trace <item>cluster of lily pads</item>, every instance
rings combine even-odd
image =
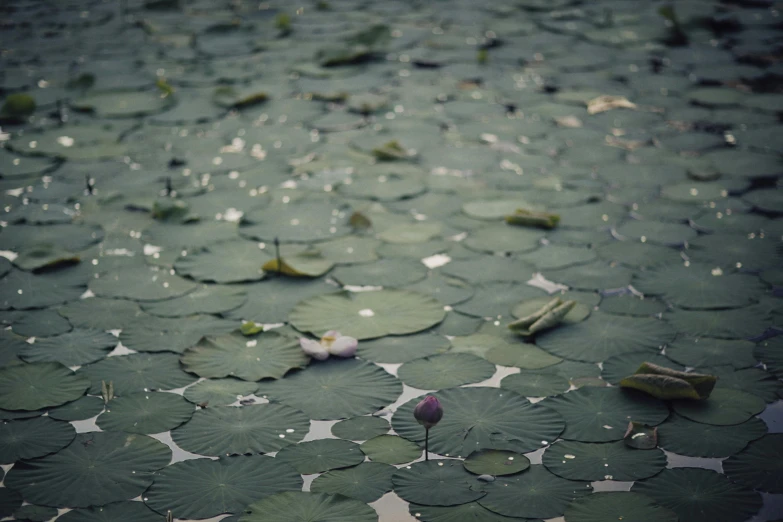
[[[783,249],[782,68],[772,49],[779,41],[778,15],[761,0],[720,3],[684,0],[672,6],[609,1],[426,2],[312,1],[295,8],[283,2],[133,0],[118,2],[7,2],[0,40],[0,214],[0,519],[72,522],[154,522],[221,518],[228,522],[515,521],[565,518],[565,522],[740,522],[772,512],[783,489],[783,436],[779,429],[783,383]]]

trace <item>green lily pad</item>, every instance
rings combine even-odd
[[[529,468],[530,462],[528,458],[523,455],[514,452],[501,450],[486,449],[471,453],[465,460],[463,464],[466,470],[477,475],[486,475],[499,476],[516,474]]]
[[[540,289],[525,285],[512,285],[497,282],[495,283],[485,283],[477,287],[474,297],[469,300],[454,307],[459,312],[477,317],[509,317],[515,305],[522,301],[530,300],[539,297],[544,292]]]
[[[309,249],[288,255],[284,255],[279,259],[271,259],[263,264],[262,268],[268,272],[276,273],[294,277],[318,277],[330,271],[334,266],[334,262],[323,257],[319,251],[315,249]]]
[[[455,506],[427,506],[411,503],[409,505],[409,513],[418,520],[425,522],[462,522],[466,521],[481,522],[508,522],[519,521],[519,518],[506,517],[493,512],[481,506],[477,501],[467,503]]]
[[[650,267],[681,263],[682,259],[677,250],[660,245],[648,243],[640,243],[621,241],[614,241],[598,247],[597,252],[600,257],[610,262],[614,261],[633,268]]]
[[[257,335],[249,337],[236,333],[222,336],[206,337],[184,352],[180,359],[185,369],[202,377],[213,378],[235,377],[248,381],[258,381],[264,379],[279,379],[292,369],[305,367],[308,363],[308,358],[301,349],[296,339],[273,332],[263,332]]]
[[[124,328],[120,334],[120,340],[124,346],[133,350],[143,352],[169,352],[182,353],[187,349],[194,346],[206,335],[218,336],[232,332],[237,326],[236,322],[219,319],[208,315],[195,315],[178,318],[163,318],[145,314],[141,314],[133,322]]]
[[[243,289],[232,286],[208,285],[201,285],[194,290],[180,297],[174,298],[169,300],[143,303],[141,308],[147,313],[162,317],[183,317],[196,314],[219,314],[235,309],[244,304],[247,299],[247,294]]]
[[[395,244],[411,244],[424,243],[435,237],[440,235],[442,227],[436,223],[407,223],[389,227],[377,234],[377,237],[386,243]]]
[[[52,419],[66,421],[73,421],[86,420],[95,417],[103,411],[104,407],[104,402],[101,397],[89,396],[84,396],[76,400],[55,408],[48,410],[48,416]]]
[[[660,446],[668,451],[687,456],[709,458],[718,458],[730,456],[742,450],[748,443],[765,435],[768,428],[763,421],[755,417],[736,425],[719,426],[695,422],[674,413],[669,419],[658,427]]]
[[[330,239],[346,235],[351,231],[348,225],[348,216],[336,206],[324,203],[306,203],[292,203],[285,205],[271,205],[263,209],[251,211],[244,216],[243,221],[245,225],[240,228],[240,235],[260,241],[272,242],[276,236],[285,242],[306,242]]]
[[[762,499],[760,494],[730,481],[727,477],[711,470],[695,468],[678,468],[664,470],[657,476],[635,483],[630,491],[648,496],[661,505],[674,511],[681,520],[697,522],[741,522],[755,515],[762,506]]]
[[[256,395],[268,396],[273,400],[301,410],[313,419],[324,420],[348,418],[373,413],[393,403],[402,392],[402,384],[394,377],[376,365],[354,359],[342,360],[331,359],[313,364],[306,369],[274,382],[261,382]]]
[[[254,243],[247,241],[233,240],[214,244],[199,251],[188,253],[177,260],[174,267],[179,274],[201,281],[220,283],[232,283],[261,280],[265,275],[262,265],[271,258]]]
[[[382,244],[377,240],[372,238],[356,236],[352,235],[324,242],[318,243],[318,248],[324,258],[338,264],[370,263],[377,260],[378,256],[375,250]]]
[[[664,322],[653,318],[639,318],[613,315],[594,312],[588,320],[569,326],[544,332],[536,338],[536,344],[543,349],[555,355],[568,359],[591,362],[600,362],[614,355],[641,350],[649,350],[653,352],[674,338],[675,334],[674,330]]]
[[[558,395],[565,392],[569,389],[571,384],[567,378],[554,372],[554,367],[550,367],[545,371],[524,371],[504,377],[500,383],[501,388],[507,389],[526,397],[544,397]]]
[[[783,434],[777,433],[771,433],[749,443],[745,449],[723,461],[723,468],[726,475],[733,481],[750,488],[768,493],[779,494],[783,491],[783,469],[781,455]]]
[[[367,416],[361,416],[343,420],[338,422],[332,426],[331,431],[332,435],[342,439],[360,441],[368,440],[381,435],[388,433],[390,426],[387,420],[381,417]]]
[[[84,507],[131,499],[141,494],[153,481],[152,473],[167,465],[171,458],[171,449],[162,442],[144,435],[108,432],[90,432],[77,435],[71,444],[54,454],[38,459],[17,462],[4,480],[6,485],[18,491],[29,501],[37,504],[60,507]]]
[[[572,503],[565,512],[565,519],[569,522],[603,522],[609,520],[621,520],[625,522],[678,522],[678,517],[675,512],[661,506],[643,495],[630,492],[598,492],[579,499]]]
[[[184,392],[184,397],[191,402],[197,404],[202,404],[206,403],[211,406],[226,406],[235,402],[244,396],[250,395],[255,392],[257,388],[257,384],[236,379],[230,378],[224,379],[206,379],[186,388]]]
[[[12,515],[16,509],[17,509],[23,504],[23,498],[19,493],[6,487],[0,489],[0,516],[6,517]]]
[[[44,308],[61,304],[79,299],[86,289],[86,280],[71,271],[79,268],[79,267],[60,269],[50,273],[34,274],[18,270],[12,270],[0,280],[0,309],[26,310]],[[70,277],[71,272],[74,276]]]
[[[171,431],[171,437],[178,446],[187,451],[201,455],[216,456],[258,453],[271,453],[301,441],[309,430],[310,420],[301,412],[284,405],[274,404],[263,404],[239,407],[220,407],[197,410],[189,422]]]
[[[628,447],[623,441],[604,443],[589,443],[570,441],[559,441],[546,449],[542,461],[549,471],[561,477],[572,480],[600,481],[605,480],[632,481],[650,477],[658,473],[666,467],[667,459],[663,451],[658,449],[640,450]]]
[[[747,341],[739,340],[727,340],[707,338],[694,338],[678,336],[678,338],[666,347],[666,356],[670,359],[684,365],[699,368],[708,366],[731,365],[736,368],[747,368],[756,365],[756,360],[753,354],[753,344]]]
[[[7,464],[13,463],[21,459],[30,459],[44,456],[57,451],[68,445],[74,438],[76,434],[75,429],[69,423],[53,420],[47,417],[39,417],[34,419],[9,421],[0,425],[0,462]]]
[[[742,423],[764,410],[766,405],[762,399],[753,395],[737,390],[716,388],[708,399],[702,401],[682,400],[674,401],[672,405],[675,412],[693,421],[720,426],[734,425]]]
[[[378,291],[355,293],[343,292],[318,296],[300,302],[289,314],[289,320],[295,328],[319,336],[329,330],[337,330],[344,334],[361,340],[390,335],[400,335],[418,332],[439,323],[445,315],[442,305],[432,298],[414,292],[394,290],[382,290]]]
[[[716,384],[716,388],[732,389],[752,394],[762,399],[768,403],[773,403],[780,397],[780,393],[783,392],[783,383],[770,373],[758,368],[748,368],[736,370],[730,367],[723,366],[719,367],[710,367],[697,369],[700,372],[714,374],[718,380]]]
[[[20,353],[21,358],[29,362],[58,362],[66,366],[78,366],[97,361],[105,357],[120,341],[111,333],[95,330],[77,329],[70,332],[51,337],[37,339]]]
[[[767,369],[779,378],[783,378],[783,337],[777,337],[762,341],[757,345],[754,351],[754,357],[763,362]]]
[[[290,312],[298,302],[319,294],[325,294],[334,292],[334,286],[328,284],[321,280],[282,278],[271,278],[256,284],[243,285],[248,295],[247,300],[243,305],[222,314],[226,318],[237,320],[249,320],[265,324],[286,322]]]
[[[483,252],[529,252],[534,250],[539,247],[539,242],[544,236],[543,232],[505,225],[499,225],[495,226],[489,226],[472,231],[464,242],[465,245],[472,250]]]
[[[184,371],[179,362],[179,358],[176,354],[162,353],[158,354],[144,353],[114,356],[81,368],[76,375],[83,375],[89,379],[90,383],[89,393],[96,395],[101,394],[101,381],[112,382],[115,394],[119,396],[126,395],[131,393],[158,390],[170,390],[186,386],[194,382],[198,378]]]
[[[470,354],[462,353],[446,353],[439,355],[435,355],[404,363],[397,371],[398,378],[408,385],[418,389],[435,390],[480,382],[489,378],[495,373],[495,366],[488,361]]]
[[[166,270],[161,270],[154,267],[131,267],[90,280],[90,290],[100,297],[128,299],[139,301],[157,301],[181,296],[195,289],[197,285],[192,282],[171,274]]]
[[[445,274],[462,279],[472,284],[478,284],[498,281],[523,283],[529,280],[532,276],[534,269],[531,265],[519,259],[496,256],[480,256],[471,258],[454,260],[440,270]],[[515,302],[519,302],[525,296],[519,296]]]
[[[320,522],[377,522],[378,514],[373,508],[360,501],[340,495],[334,495],[323,493],[289,492],[282,492],[271,496],[249,505],[240,518],[240,522],[307,522],[314,519]]]
[[[339,267],[332,272],[331,276],[344,285],[352,285],[356,286],[373,285],[382,286],[388,288],[395,288],[418,282],[427,276],[427,269],[421,262],[407,259],[383,259],[374,263],[358,265]]]
[[[530,204],[525,200],[502,199],[498,200],[478,200],[465,203],[462,208],[463,212],[472,218],[484,220],[501,220],[507,215],[515,213],[518,208],[530,208]]]
[[[204,459],[193,459],[175,463],[158,472],[152,485],[144,495],[146,504],[159,513],[171,512],[182,518],[193,519],[209,518],[225,513],[238,513],[249,504],[273,494],[285,491],[300,491],[302,486],[302,478],[293,468],[279,460],[264,456],[234,456],[216,460]]]
[[[278,452],[276,460],[291,466],[298,472],[302,474],[313,474],[356,465],[365,460],[358,444],[349,441],[337,439],[320,439],[287,446]]]
[[[53,362],[44,362],[18,365],[0,369],[0,408],[12,410],[20,410],[31,411],[58,406],[77,399],[84,395],[89,385],[88,379],[73,372],[59,363]]]
[[[357,357],[378,363],[405,363],[417,359],[447,352],[451,344],[447,338],[429,333],[423,333],[405,336],[388,336],[359,343],[357,351]]]
[[[95,297],[94,298],[82,299],[65,304],[58,309],[58,313],[66,318],[76,328],[81,328],[101,330],[121,329],[130,324],[141,311],[137,303],[120,299],[107,299]]]
[[[545,368],[549,367],[563,360],[558,357],[554,356],[542,350],[533,344],[527,343],[517,343],[513,344],[506,343],[492,348],[485,355],[486,359],[492,363],[504,366],[518,367],[523,369],[530,370]]]
[[[419,462],[398,470],[393,477],[394,491],[404,500],[419,504],[437,506],[450,506],[462,504],[476,500],[484,496],[484,484],[473,475],[466,471],[459,460],[435,460],[424,462]]]
[[[406,289],[432,296],[444,305],[454,305],[465,301],[474,295],[474,290],[472,286],[465,282],[453,277],[445,276],[437,272],[430,272],[430,274],[423,280],[406,287]]]
[[[119,90],[115,91],[93,92],[86,96],[70,102],[74,110],[93,113],[100,117],[113,118],[123,118],[144,116],[162,112],[173,105],[175,98],[171,96],[164,96],[157,90],[152,91]]]
[[[559,477],[549,472],[543,465],[532,465],[525,473],[499,478],[485,486],[487,493],[485,497],[479,500],[480,504],[490,510],[501,515],[530,518],[551,518],[562,516],[571,502],[592,492],[592,488],[588,482],[571,481]]]
[[[653,221],[630,220],[616,228],[616,233],[623,239],[628,240],[641,241],[642,243],[649,242],[666,246],[677,246],[682,245],[695,238],[697,234],[695,230],[686,225],[675,223],[669,223]]]
[[[522,453],[533,451],[555,440],[564,428],[562,417],[553,410],[530,402],[513,392],[495,388],[470,387],[448,389],[432,394],[440,400],[445,416],[430,433],[429,447],[431,452],[447,456],[464,456],[481,449],[507,450]],[[398,408],[392,419],[392,426],[397,434],[422,445],[425,438],[425,429],[414,419],[413,410],[421,399],[415,398]]]
[[[337,494],[356,499],[362,502],[373,502],[392,489],[392,476],[397,471],[395,467],[377,462],[364,462],[349,468],[330,471],[321,475],[311,483],[310,491],[314,493],[320,493]]]
[[[696,310],[692,311],[676,309],[667,315],[668,322],[681,333],[693,337],[706,337],[726,339],[745,339],[761,335],[772,323],[769,309],[760,305],[753,305],[748,307],[723,310]]]
[[[684,367],[670,360],[665,356],[647,351],[641,351],[639,352],[631,352],[611,357],[602,363],[601,377],[606,381],[614,385],[618,384],[625,378],[635,373],[643,363],[648,362],[663,367],[678,371],[684,371]]]
[[[120,431],[130,433],[152,434],[166,432],[186,422],[192,417],[194,410],[193,404],[187,401],[180,395],[172,393],[158,392],[144,392],[124,395],[113,399],[106,404],[106,411],[96,418],[96,423],[103,431]]]
[[[600,305],[600,310],[603,312],[620,315],[627,315],[641,317],[647,317],[661,314],[667,310],[666,304],[658,300],[651,298],[641,298],[631,295],[620,295],[603,298]]]
[[[541,404],[560,413],[566,421],[566,429],[561,435],[563,439],[584,442],[606,442],[622,440],[629,421],[635,421],[654,426],[664,421],[669,416],[669,410],[665,403],[643,393],[614,387],[608,388],[584,387],[559,396],[547,398]]]
[[[422,453],[422,449],[416,444],[404,438],[392,435],[383,434],[368,440],[361,444],[361,451],[374,462],[397,465],[413,461],[421,457]]]
[[[41,311],[32,311],[22,314],[22,316],[12,322],[12,328],[13,332],[21,336],[48,337],[63,334],[72,330],[71,324],[63,317],[53,310],[45,310]]]
[[[133,501],[122,501],[101,506],[72,510],[64,514],[58,519],[62,522],[163,522],[166,518],[151,510],[143,502]]]

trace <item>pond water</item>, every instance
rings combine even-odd
[[[783,519],[783,124],[780,5],[766,0],[651,2],[523,0],[493,2],[324,0],[295,3],[234,0],[9,0],[0,5],[0,420],[0,520],[161,522],[170,511],[175,520],[437,522],[539,520],[550,522],[770,522]],[[444,417],[427,435],[412,413],[428,393],[439,398]],[[328,346],[353,346],[330,331],[359,340],[356,353],[328,355]],[[298,338],[312,339],[323,360],[305,355]]]

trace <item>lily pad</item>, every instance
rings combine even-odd
[[[120,341],[111,333],[95,330],[77,329],[70,332],[51,337],[37,339],[20,353],[21,358],[29,362],[58,362],[66,366],[78,366],[97,361],[105,357]]]
[[[120,340],[124,346],[135,351],[148,352],[169,352],[182,353],[187,349],[194,346],[206,335],[217,336],[230,333],[238,327],[234,322],[216,318],[209,315],[193,315],[185,317],[171,318],[163,318],[145,314],[137,316],[133,322],[124,328],[120,334]]]
[[[768,428],[763,421],[755,417],[736,425],[718,426],[692,421],[674,413],[668,420],[658,426],[660,445],[663,449],[682,455],[707,458],[718,458],[725,457],[735,454],[744,448],[748,443],[765,435]]]
[[[629,421],[635,421],[654,426],[664,421],[669,416],[669,410],[665,403],[640,392],[613,387],[607,388],[584,387],[559,396],[548,398],[539,403],[560,413],[566,421],[566,427],[561,438],[583,442],[606,442],[622,440]]]
[[[476,476],[471,474],[466,471],[459,460],[435,460],[424,462],[419,462],[398,470],[393,477],[394,490],[402,499],[419,504],[435,506],[450,506],[462,504],[476,500],[484,496],[484,484],[477,480]]]
[[[545,236],[542,232],[520,228],[504,225],[491,226],[475,230],[471,232],[465,241],[465,245],[470,249],[483,252],[529,252],[538,248],[540,240]]]
[[[261,382],[256,395],[268,396],[273,400],[301,410],[313,419],[324,420],[348,418],[373,413],[393,403],[399,396],[402,391],[402,384],[394,377],[376,365],[354,359],[342,360],[331,359],[312,364],[305,370],[295,373],[275,382]]]
[[[294,277],[318,277],[328,272],[333,268],[334,264],[331,260],[324,258],[318,250],[314,249],[297,252],[290,255],[284,255],[279,259],[272,259],[263,264],[262,268],[267,271]]]
[[[30,459],[44,456],[57,451],[68,445],[74,438],[76,434],[75,429],[69,423],[53,420],[47,417],[38,417],[33,419],[9,421],[0,425],[0,462],[7,464],[13,463],[21,459]]]
[[[559,441],[546,449],[542,461],[549,471],[564,478],[574,480],[599,481],[603,480],[632,481],[650,477],[658,473],[666,467],[667,459],[663,451],[658,449],[648,450],[639,450],[628,447],[623,441],[603,443],[589,443],[570,441]]]
[[[348,216],[337,206],[324,203],[311,203],[293,203],[286,205],[271,205],[263,209],[251,211],[243,217],[245,225],[240,228],[240,235],[260,241],[272,242],[276,236],[285,242],[306,242],[330,239],[346,235],[351,231],[348,225]]]
[[[265,275],[262,265],[271,258],[254,243],[247,241],[234,240],[217,243],[196,252],[189,252],[177,260],[174,266],[175,270],[181,275],[187,276],[200,281],[220,283],[232,283],[261,280]]]
[[[184,392],[184,397],[193,403],[198,404],[207,404],[212,407],[217,406],[226,406],[238,401],[241,397],[249,395],[255,392],[257,388],[257,384],[232,378],[218,379],[212,379],[204,380],[186,388]]]
[[[210,518],[225,513],[238,513],[249,504],[273,494],[285,491],[300,491],[302,486],[302,478],[294,469],[281,461],[264,456],[234,456],[216,460],[204,459],[193,459],[175,463],[158,472],[153,483],[145,494],[145,503],[159,513],[175,512],[179,518],[196,519]]]
[[[723,469],[727,476],[733,481],[750,488],[768,493],[779,494],[783,492],[783,468],[781,456],[783,434],[777,433],[771,433],[749,443],[745,449],[723,461]]]
[[[764,410],[766,405],[762,399],[753,395],[737,390],[716,388],[707,400],[702,401],[680,400],[672,403],[675,412],[693,421],[720,426],[736,425],[744,422]]]
[[[178,446],[187,451],[202,455],[216,456],[275,452],[283,448],[301,441],[309,430],[310,420],[302,412],[286,406],[277,404],[262,404],[239,407],[223,407],[209,408],[196,411],[189,422],[171,431],[171,437]]]
[[[758,360],[762,361],[768,370],[779,378],[783,378],[783,337],[778,337],[761,341],[756,347],[754,351],[754,355]]]
[[[681,364],[693,367],[717,366],[722,365],[731,365],[736,368],[747,368],[755,365],[756,360],[753,354],[753,344],[747,341],[739,340],[727,340],[707,338],[694,338],[678,336],[678,338],[666,348],[667,357]]]
[[[695,238],[697,234],[695,230],[683,224],[652,221],[630,220],[616,228],[616,234],[625,240],[641,241],[643,243],[648,242],[666,246],[678,246],[686,244],[690,240]]]
[[[94,298],[82,299],[65,304],[58,309],[59,314],[65,317],[76,328],[103,330],[121,329],[130,324],[141,311],[138,305],[134,302],[120,299],[107,299],[95,297]]]
[[[479,522],[510,522],[521,520],[517,518],[506,517],[493,512],[480,505],[477,501],[467,503],[455,506],[427,506],[411,503],[409,505],[409,513],[418,520],[425,522],[462,522],[466,521]]]
[[[517,393],[525,397],[544,397],[558,395],[565,392],[569,389],[571,384],[568,378],[555,373],[554,369],[556,365],[545,371],[524,371],[504,377],[500,383],[501,388],[507,389]]]
[[[173,298],[186,294],[197,287],[194,283],[170,274],[167,270],[160,270],[153,267],[133,267],[99,277],[90,281],[90,288],[98,297],[122,298],[140,301],[155,301]]]
[[[118,431],[130,433],[152,434],[166,432],[186,422],[193,416],[194,406],[180,395],[172,393],[158,392],[130,393],[113,399],[106,404],[106,410],[96,420],[96,425],[104,431]]]
[[[7,486],[19,491],[26,499],[37,504],[59,507],[84,507],[131,499],[141,494],[153,481],[152,473],[166,466],[171,458],[171,449],[162,442],[144,435],[108,432],[90,432],[77,435],[72,443],[59,452],[42,458],[17,462],[5,479]]]
[[[647,351],[641,351],[639,352],[631,352],[611,357],[602,363],[601,377],[606,381],[612,384],[617,385],[625,378],[636,372],[643,363],[648,362],[663,367],[679,371],[684,371],[684,367],[670,360],[665,356]]]
[[[562,417],[553,410],[530,402],[513,392],[495,388],[470,387],[448,389],[432,394],[439,399],[444,410],[444,417],[430,433],[429,447],[431,452],[447,456],[466,456],[475,451],[483,449],[507,450],[522,453],[533,451],[555,440],[565,427]],[[420,399],[416,398],[399,407],[391,420],[396,433],[421,445],[425,438],[425,429],[414,419],[413,410]]]
[[[340,267],[331,272],[331,276],[344,285],[353,285],[357,286],[372,285],[394,288],[404,286],[418,282],[427,276],[427,269],[421,262],[407,259],[383,259],[374,263]]]
[[[77,375],[83,375],[89,379],[90,383],[89,393],[96,395],[101,394],[101,381],[113,383],[115,395],[121,396],[136,392],[159,390],[170,390],[186,386],[194,382],[197,377],[185,372],[180,365],[178,355],[166,353],[155,354],[147,353],[139,353],[120,356],[113,356],[84,367],[79,370]]]
[[[273,332],[264,332],[251,337],[236,333],[222,336],[206,337],[184,352],[180,359],[185,369],[201,377],[210,378],[236,377],[248,381],[258,381],[264,379],[279,379],[292,369],[305,367],[308,363],[308,358],[302,351],[296,339]]]
[[[417,359],[447,352],[451,345],[447,338],[429,333],[424,333],[405,336],[388,336],[359,343],[357,354],[360,358],[378,363],[405,363]]]
[[[74,509],[62,515],[59,519],[62,522],[162,522],[166,518],[148,508],[143,502],[133,501],[122,501],[100,506],[82,509]]]
[[[550,367],[562,361],[562,359],[550,354],[530,343],[506,343],[492,348],[485,355],[486,359],[492,363],[503,366],[518,367],[527,370],[535,370]]]
[[[287,446],[279,451],[276,456],[276,461],[290,465],[298,472],[302,474],[311,474],[320,473],[330,470],[354,466],[365,460],[358,444],[348,441],[337,439],[320,439]]]
[[[72,330],[71,324],[63,317],[53,310],[44,310],[40,311],[31,311],[23,314],[12,323],[12,329],[15,334],[22,336],[46,337],[58,335],[66,333]]]
[[[340,495],[334,495],[323,493],[289,492],[282,492],[271,496],[249,505],[240,518],[240,522],[306,522],[315,519],[321,522],[377,522],[378,514],[373,508],[360,501]]]
[[[486,360],[470,354],[462,353],[447,353],[418,359],[404,364],[398,369],[397,375],[404,383],[415,388],[427,390],[435,390],[480,382],[489,378],[495,373],[495,366]]]
[[[145,312],[162,317],[183,317],[195,314],[219,314],[235,309],[244,304],[247,299],[247,295],[244,289],[232,286],[210,285],[201,285],[192,291],[180,297],[174,298],[169,300],[143,303],[142,307]]]
[[[463,464],[465,469],[476,475],[486,475],[497,476],[512,475],[528,469],[530,465],[529,459],[523,455],[509,451],[488,449],[476,451],[470,454],[465,460]]]
[[[418,332],[439,323],[445,317],[445,312],[440,304],[432,298],[414,292],[395,290],[381,290],[370,292],[352,293],[346,292],[317,296],[300,302],[289,314],[289,320],[294,327],[302,331],[310,332],[318,336],[333,329],[360,340],[391,335],[400,335]]]
[[[50,273],[34,274],[18,270],[12,270],[0,280],[0,309],[26,310],[50,307],[79,299],[86,289],[87,280],[74,272],[78,267],[61,269]]]
[[[762,499],[760,494],[730,481],[727,477],[711,470],[695,468],[678,468],[664,470],[657,476],[635,483],[630,491],[648,496],[661,505],[674,511],[680,519],[696,522],[741,522],[755,515],[762,506]]]
[[[373,502],[392,489],[392,476],[397,470],[392,466],[375,462],[363,462],[356,466],[343,469],[330,471],[319,476],[311,483],[310,492],[318,493],[338,494],[364,502]]]
[[[59,363],[53,362],[44,362],[18,365],[0,369],[0,408],[12,410],[19,410],[32,411],[61,405],[79,398],[83,396],[89,386],[88,379],[73,372]]]
[[[361,444],[361,450],[371,461],[396,465],[407,463],[415,460],[421,457],[422,453],[422,449],[416,444],[404,438],[392,435],[383,434],[368,440]]]
[[[526,472],[519,474],[505,477],[501,477],[485,486],[486,496],[479,500],[480,504],[490,510],[501,515],[530,518],[551,518],[562,516],[571,502],[592,492],[592,488],[588,482],[571,481],[559,477],[551,473],[543,465],[532,465]]]
[[[335,287],[320,280],[314,281],[307,279],[277,278],[271,278],[256,284],[244,285],[248,297],[245,303],[239,307],[223,313],[224,317],[237,320],[249,320],[266,324],[287,322],[289,313],[298,302],[319,294],[333,293]]]
[[[381,417],[369,416],[360,416],[340,421],[331,427],[331,433],[338,438],[349,440],[368,440],[381,435],[388,433],[390,426],[387,420]]]
[[[621,520],[625,522],[678,522],[678,515],[669,509],[661,506],[643,495],[630,492],[599,492],[579,499],[572,503],[565,512],[565,519],[569,522],[603,522],[609,520]]]

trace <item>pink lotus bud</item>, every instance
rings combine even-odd
[[[419,423],[427,429],[429,429],[437,424],[443,418],[443,409],[440,403],[436,397],[427,395],[422,401],[418,403],[414,410],[414,416]]]

